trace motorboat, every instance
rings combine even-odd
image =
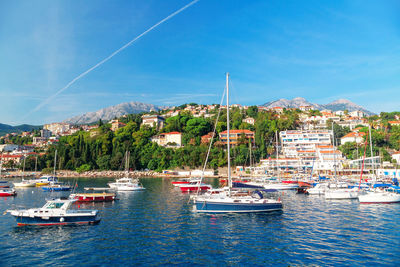
[[[84,188],[85,190],[98,191],[104,191],[98,193],[94,192],[86,193],[74,193],[69,196],[70,199],[74,199],[78,202],[105,202],[112,201],[116,200],[116,194],[113,192],[106,192],[106,190],[110,190],[110,188]]]
[[[212,188],[211,185],[207,184],[201,182],[201,180],[196,180],[192,181],[187,184],[183,184],[179,186],[180,190],[185,193],[190,192],[206,191]]]
[[[190,178],[182,178],[171,182],[172,184],[173,185],[177,187],[179,187],[179,186],[184,184],[188,184],[194,179]]]
[[[358,197],[360,204],[384,204],[399,203],[400,201],[400,194],[390,187],[386,188],[376,188],[372,191],[368,191],[363,194],[358,196]]]
[[[12,189],[8,188],[0,188],[0,197],[16,196],[16,194],[17,194],[15,190],[11,188]]]
[[[44,175],[37,179],[33,180],[30,181],[35,182],[36,186],[41,186],[50,185],[48,184],[53,183],[58,182],[58,178],[54,176],[48,175]]]
[[[119,191],[138,191],[145,190],[145,189],[140,183],[138,179],[134,179],[126,177],[118,179],[115,182],[109,183],[108,184],[110,188]]]
[[[57,199],[52,199],[47,201],[45,205],[41,208],[34,208],[22,210],[8,210],[6,211],[16,218],[18,226],[35,225],[40,226],[63,225],[90,224],[94,224],[100,222],[101,218],[98,210],[71,209],[72,205],[75,201],[75,200],[59,198]]]
[[[69,198],[72,199],[76,200],[78,202],[105,202],[114,201],[116,198],[116,194],[114,193],[110,193],[104,192],[102,193],[75,193],[70,195]]]

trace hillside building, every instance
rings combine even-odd
[[[241,141],[242,137],[248,144],[248,140],[250,140],[253,146],[255,142],[255,136],[253,131],[247,130],[230,130],[230,138],[229,136],[230,144],[233,145],[238,145]],[[220,137],[221,144],[226,145],[227,143],[227,131],[224,131],[219,134],[219,139]]]
[[[156,136],[153,136],[151,139],[152,142],[156,142],[158,145],[166,147],[170,147],[174,148],[181,147],[182,145],[182,134],[179,132],[171,132],[169,133],[162,133]]]
[[[150,127],[156,127],[158,131],[159,130],[163,128],[164,128],[165,122],[165,118],[161,116],[157,115],[144,115],[142,118],[142,125],[146,125]]]

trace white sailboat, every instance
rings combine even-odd
[[[145,190],[145,189],[140,183],[138,179],[134,179],[129,177],[129,156],[130,154],[127,150],[125,158],[126,162],[125,163],[126,173],[126,177],[121,178],[116,180],[115,182],[109,183],[108,184],[110,188],[119,191],[136,191]]]
[[[375,187],[375,188],[369,191],[365,191],[364,194],[360,194],[358,197],[360,204],[384,204],[399,203],[400,201],[400,195],[397,191],[390,187],[386,188],[379,187]],[[371,159],[373,160],[372,140],[371,133],[371,125],[369,128],[369,132],[371,148]],[[373,162],[372,162],[373,174],[373,184],[372,186],[373,188],[376,182],[376,176],[374,172],[374,162]]]
[[[212,194],[198,195],[193,198],[194,205],[193,210],[194,212],[207,213],[242,213],[265,212],[283,210],[282,201],[264,197],[261,191],[256,192],[253,194],[243,194],[241,191],[232,191],[232,183],[230,163],[230,136],[229,103],[229,75],[227,72],[226,77],[227,103],[227,145],[228,167],[228,188],[216,194]]]
[[[334,176],[336,183],[330,184],[329,183],[327,187],[325,190],[325,199],[337,200],[342,199],[357,199],[358,195],[358,191],[357,188],[349,188],[347,184],[345,183],[338,183],[336,173],[336,148],[335,141],[334,126],[332,121],[332,130],[333,142],[334,164]]]
[[[14,187],[24,188],[27,187],[35,187],[36,185],[36,183],[32,181],[28,180],[25,180],[24,177],[21,182],[13,182]],[[23,168],[23,177],[25,176],[25,162],[26,158],[24,155]]]

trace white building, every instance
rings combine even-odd
[[[400,162],[400,152],[396,152],[391,155],[393,160],[394,158],[399,165]]]
[[[304,130],[290,130],[288,131],[283,131],[279,133],[279,136],[281,141],[283,154],[287,157],[298,157],[298,151],[315,151],[317,145],[332,145],[332,130],[312,130],[308,131]]]
[[[364,138],[363,137],[367,134],[363,132],[351,132],[347,134],[340,139],[342,145],[349,142],[357,142],[355,143],[360,144],[364,142]]]
[[[65,132],[69,131],[69,130],[71,127],[71,125],[67,123],[52,123],[50,124],[45,124],[43,127],[43,129],[50,131],[53,135],[59,135]]]
[[[182,145],[182,134],[179,132],[171,132],[169,133],[163,133],[159,135],[152,137],[151,140],[152,142],[156,142],[158,145],[168,147],[181,147]]]
[[[365,113],[361,111],[357,110],[355,111],[349,112],[349,115],[353,117],[361,118],[365,117]]]
[[[241,121],[252,125],[256,124],[255,123],[255,119],[251,117],[248,117],[246,118]]]
[[[334,114],[338,116],[344,116],[345,114],[346,113],[342,110],[337,110],[339,111],[335,111]]]
[[[165,119],[164,117],[157,115],[144,115],[142,118],[142,125],[146,125],[152,127],[156,127],[158,131],[164,127]]]

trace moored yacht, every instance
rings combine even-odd
[[[118,179],[115,182],[109,183],[108,184],[110,188],[119,191],[136,191],[145,190],[145,189],[140,183],[138,179],[134,179],[126,177]]]
[[[400,194],[393,189],[394,188],[388,187],[390,188],[376,188],[372,191],[365,192],[365,194],[358,196],[358,197],[360,204],[383,204],[400,203]]]
[[[8,210],[6,211],[16,218],[17,224],[19,226],[33,225],[42,226],[60,225],[81,224],[91,224],[98,223],[101,219],[98,211],[96,210],[71,209],[71,206],[74,200],[66,199],[53,199],[48,201],[42,208],[34,208],[23,210]]]
[[[243,213],[266,212],[283,210],[282,201],[264,197],[264,195],[260,192],[253,194],[244,193],[246,194],[235,193],[232,189],[232,183],[230,163],[230,136],[229,103],[229,73],[226,76],[226,83],[227,97],[226,101],[227,111],[227,152],[228,174],[228,188],[216,194],[197,195],[193,200],[194,205],[193,210],[194,212],[207,213]],[[209,153],[211,149],[212,140],[210,142]]]

